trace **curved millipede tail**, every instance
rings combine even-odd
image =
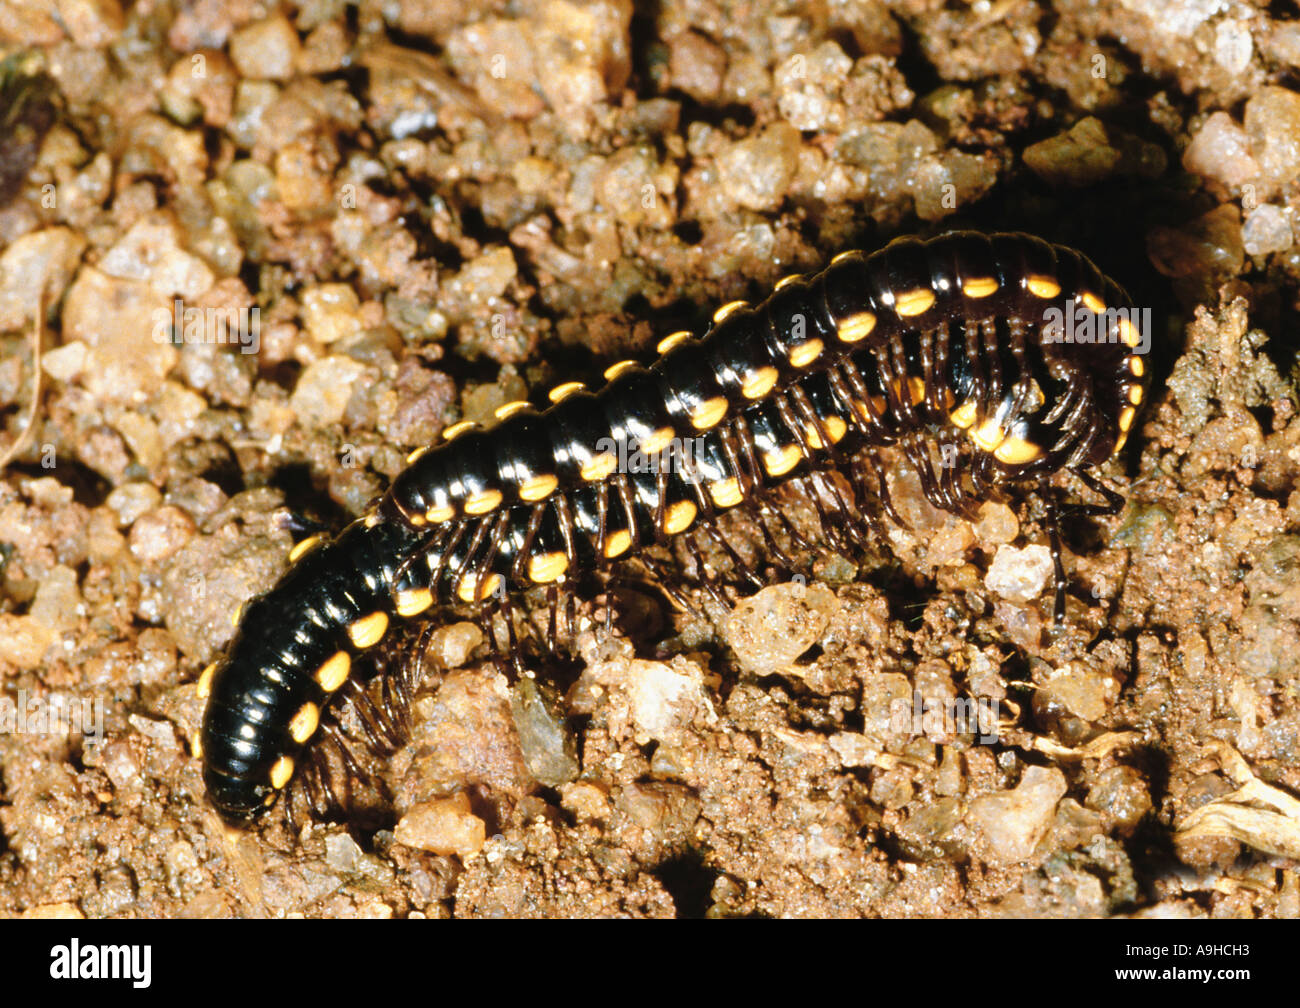
[[[830,539],[875,525],[875,502],[893,514],[876,451],[895,445],[917,469],[926,498],[935,506],[961,515],[998,485],[1021,483],[1041,491],[1056,473],[1070,472],[1106,500],[1089,513],[1114,514],[1124,500],[1090,472],[1121,449],[1147,394],[1149,333],[1125,292],[1076,251],[1025,235],[953,232],[930,240],[901,239],[874,253],[842,252],[818,275],[785,277],[762,303],[731,302],[717,310],[705,334],[673,333],[661,341],[653,364],[624,361],[610,367],[599,390],[571,381],[552,390],[545,410],[523,401],[502,406],[493,425],[455,424],[439,444],[418,450],[374,511],[331,542],[309,540],[295,548],[292,568],[270,593],[249,604],[225,659],[206,670],[200,684],[209,697],[201,742],[209,796],[226,819],[244,823],[276,801],[358,654],[381,642],[393,620],[418,620],[441,605],[484,608],[534,585],[557,585],[638,555],[645,545],[701,533],[728,547],[714,524],[719,512],[758,504],[777,483],[840,472],[853,493],[832,492],[836,503],[822,523]],[[1045,494],[1056,579],[1055,614],[1063,617],[1065,584],[1053,497]]]

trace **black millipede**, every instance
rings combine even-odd
[[[719,539],[714,516],[759,501],[771,487],[795,478],[822,479],[834,504],[818,505],[827,533],[877,522],[870,501],[894,514],[877,450],[894,445],[916,468],[926,497],[937,507],[962,515],[999,484],[1025,484],[1043,493],[1056,577],[1055,615],[1062,618],[1066,585],[1050,479],[1069,471],[1106,501],[1086,508],[1092,514],[1115,514],[1124,499],[1090,472],[1122,448],[1147,391],[1149,336],[1127,294],[1080,253],[1027,235],[953,232],[929,240],[901,239],[874,253],[844,252],[817,275],[785,277],[762,303],[731,302],[718,309],[704,335],[676,332],[658,343],[659,358],[647,366],[629,360],[611,366],[599,391],[571,381],[552,390],[550,408],[508,403],[490,426],[454,424],[438,445],[419,449],[373,509],[330,541],[315,536],[294,547],[289,570],[271,591],[246,605],[227,653],[200,677],[200,694],[208,697],[200,744],[209,799],[229,822],[247,822],[276,801],[359,655],[384,639],[395,619],[420,619],[436,606],[467,605],[480,611],[533,585],[557,585],[638,555],[645,545],[700,533]]]

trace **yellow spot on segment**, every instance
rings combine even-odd
[[[556,490],[558,486],[558,478],[554,475],[546,474],[532,477],[521,484],[518,491],[520,499],[530,503],[543,500]]]
[[[1118,325],[1121,337],[1124,343],[1132,349],[1138,348],[1141,343],[1141,336],[1136,326],[1127,318],[1123,317],[1118,319]]]
[[[603,374],[605,380],[611,381],[618,376],[628,370],[638,366],[638,362],[634,360],[628,359],[616,363],[607,368]]]
[[[558,403],[569,396],[585,388],[584,382],[573,381],[559,384],[548,392],[548,399],[553,403]]]
[[[839,416],[830,416],[822,420],[821,425],[825,430],[832,444],[838,443],[844,436],[847,430],[847,424]],[[809,423],[805,425],[808,442],[813,448],[820,449],[826,447],[821,436],[821,432],[816,424]]]
[[[933,291],[927,288],[918,288],[902,293],[895,298],[895,310],[899,316],[910,317],[921,314],[933,306],[935,299]]]
[[[380,641],[386,632],[389,622],[388,617],[383,611],[376,611],[353,622],[348,628],[349,638],[354,646],[359,649],[369,648]]]
[[[1125,444],[1128,436],[1128,432],[1122,432],[1116,442],[1112,455],[1116,455],[1121,451]]]
[[[820,356],[824,348],[822,339],[813,338],[792,348],[789,353],[789,361],[793,367],[802,368],[810,364]]]
[[[238,627],[249,602],[245,602],[233,611],[230,617],[230,623],[232,627]]]
[[[495,489],[489,489],[478,493],[467,499],[463,505],[465,513],[474,516],[485,514],[493,510],[501,504],[503,499],[502,493]]]
[[[994,419],[990,418],[982,423],[971,432],[970,437],[980,449],[989,452],[994,452],[1007,437],[1007,431]]]
[[[413,527],[420,527],[426,524],[428,520],[425,515],[417,513],[406,515],[406,519]],[[366,527],[375,527],[368,522]]]
[[[710,484],[710,494],[715,505],[720,508],[734,507],[742,502],[743,496],[739,480],[735,476]]]
[[[764,366],[749,376],[742,385],[742,394],[748,399],[760,399],[769,393],[775,385],[779,377],[777,369],[771,366]]]
[[[675,435],[673,427],[662,427],[653,432],[639,444],[639,450],[646,455],[654,455],[658,454],[668,447]]]
[[[1058,282],[1052,278],[1041,275],[1031,275],[1025,279],[1025,287],[1035,296],[1044,299],[1056,298],[1061,292],[1061,288]]]
[[[1131,386],[1128,391],[1128,398],[1130,403],[1135,406],[1139,405],[1142,401],[1143,395],[1143,389],[1139,386]]]
[[[977,416],[977,404],[975,400],[969,400],[963,403],[950,413],[950,418],[954,425],[962,429],[968,428],[974,424]]]
[[[319,709],[315,703],[307,702],[294,714],[289,724],[289,732],[294,741],[301,744],[306,742],[314,733],[319,723]]]
[[[991,295],[998,290],[999,285],[996,279],[991,277],[983,277],[967,280],[962,287],[963,294],[974,299],[984,298]]]
[[[802,274],[788,274],[780,279],[774,286],[774,290],[780,290],[792,283],[796,282],[802,279]]]
[[[382,522],[382,520],[378,514],[373,510],[364,516],[363,523],[365,528],[373,528]]]
[[[607,558],[614,558],[626,552],[632,544],[632,536],[630,530],[622,529],[610,533],[605,541],[604,553]]]
[[[474,603],[475,601],[484,601],[493,596],[504,581],[500,574],[492,573],[483,579],[477,600],[474,598],[475,587],[479,580],[479,576],[475,574],[468,575],[459,582],[456,591],[457,596],[466,603]]]
[[[1007,465],[1021,465],[1033,461],[1042,453],[1040,447],[1020,437],[1007,437],[994,451],[995,458]]]
[[[321,665],[316,672],[314,677],[317,683],[327,692],[334,693],[347,679],[350,672],[351,659],[347,652],[339,651]]]
[[[707,400],[696,407],[691,416],[692,423],[695,428],[701,430],[710,429],[718,423],[726,416],[728,409],[728,403],[725,397],[718,396]]]
[[[719,307],[714,313],[712,319],[714,324],[720,324],[726,320],[729,316],[749,304],[744,300],[734,300]]]
[[[218,663],[215,662],[208,665],[202,672],[198,680],[196,689],[197,695],[200,699],[205,699],[209,696],[211,685]]]
[[[1136,377],[1142,377],[1144,373],[1144,364],[1140,356],[1135,355],[1128,357],[1128,361],[1130,372]]]
[[[415,616],[429,608],[433,602],[432,592],[426,588],[417,588],[398,592],[395,597],[395,608],[398,614],[405,618]]]
[[[834,256],[830,262],[831,265],[837,264],[847,258],[855,256],[858,254],[858,250],[846,250]]]
[[[516,413],[527,408],[532,404],[525,400],[516,400],[504,404],[498,407],[494,411],[494,416],[499,420],[504,420]]]
[[[528,569],[528,575],[531,581],[538,584],[549,583],[559,580],[567,570],[569,561],[565,553],[561,552],[554,552],[532,557],[529,562]]]
[[[766,454],[763,461],[769,475],[775,477],[783,475],[789,472],[797,466],[802,458],[802,452],[797,444],[793,443],[782,448],[777,449]]]
[[[289,562],[294,563],[300,558],[322,543],[324,535],[317,534],[309,537],[296,544],[292,549],[289,555]]]
[[[696,518],[697,508],[693,502],[683,500],[669,506],[666,512],[664,522],[664,530],[666,534],[676,534],[689,528]]]
[[[426,511],[425,516],[428,521],[436,524],[448,521],[455,517],[455,509],[449,505],[436,506],[431,507]]]
[[[409,452],[405,459],[407,465],[412,464],[424,455],[430,450],[430,446],[424,445]]]
[[[604,479],[614,472],[618,463],[615,455],[606,452],[593,457],[581,467],[580,474],[582,479],[589,482],[597,482]]]
[[[269,775],[271,785],[277,790],[283,789],[292,776],[294,768],[294,762],[292,758],[286,755],[280,757],[271,767]]]
[[[908,388],[912,404],[917,404],[923,401],[925,397],[925,387],[924,382],[921,378],[914,376],[908,376]],[[897,380],[893,385],[895,393],[901,395],[901,389]]]
[[[461,434],[477,425],[475,421],[471,420],[463,420],[447,428],[443,432],[443,436],[445,440],[449,441]]]
[[[691,339],[693,335],[690,331],[682,330],[671,334],[660,341],[657,345],[657,352],[661,355],[665,354],[678,345],[686,340]]]
[[[263,802],[263,807],[269,807],[275,803],[276,797],[275,792],[267,794]]]
[[[837,333],[842,342],[853,343],[858,342],[865,338],[873,331],[876,324],[876,316],[869,312],[861,312],[847,317],[837,325]]]
[[[1136,410],[1132,406],[1127,406],[1121,412],[1119,416],[1118,423],[1121,431],[1128,433],[1136,414]]]
[[[1084,291],[1079,296],[1080,300],[1095,314],[1101,314],[1105,312],[1106,308],[1105,304],[1093,293]]]

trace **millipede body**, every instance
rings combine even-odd
[[[360,653],[380,643],[396,619],[420,619],[437,606],[464,605],[479,609],[534,585],[556,585],[636,555],[646,545],[678,536],[714,535],[716,514],[755,502],[779,482],[837,472],[853,491],[831,508],[831,518],[891,505],[876,450],[893,445],[913,463],[932,504],[959,514],[1000,483],[1023,483],[1042,488],[1059,471],[1073,472],[1108,501],[1094,513],[1115,511],[1123,500],[1089,472],[1122,448],[1146,393],[1148,335],[1127,295],[1078,252],[1022,234],[951,233],[928,240],[901,239],[874,253],[842,252],[818,275],[785,277],[762,303],[733,302],[719,308],[704,335],[677,332],[660,341],[656,362],[617,362],[596,391],[572,381],[552,390],[549,409],[518,402],[502,406],[493,425],[456,424],[438,445],[419,449],[376,507],[331,541],[316,536],[295,546],[289,571],[271,591],[246,605],[227,655],[204,671],[199,689],[209,700],[200,738],[209,798],[227,820],[244,823],[275,802]],[[1060,619],[1064,586],[1053,506],[1048,505]]]

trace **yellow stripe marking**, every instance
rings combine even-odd
[[[351,659],[347,652],[339,651],[321,665],[316,672],[314,677],[317,683],[327,692],[334,693],[347,679],[350,672]]]
[[[727,318],[738,310],[748,306],[748,302],[744,300],[734,300],[719,307],[713,314],[712,320],[715,325],[724,322]]]
[[[395,595],[395,609],[400,616],[407,618],[417,615],[430,607],[433,602],[432,592],[426,588],[402,590]]]
[[[1141,336],[1136,326],[1126,317],[1120,317],[1118,320],[1118,325],[1121,337],[1124,343],[1132,349],[1137,349],[1141,343]]]
[[[197,682],[196,690],[197,696],[201,699],[205,699],[209,696],[212,682],[218,663],[214,662],[206,667],[202,672]]]
[[[280,757],[271,767],[269,775],[271,785],[277,790],[283,789],[292,776],[294,768],[294,762],[292,758],[286,755]]]
[[[689,528],[696,518],[697,512],[697,507],[693,502],[683,500],[670,505],[666,512],[664,522],[664,530],[666,534],[676,534]]]
[[[861,312],[847,317],[837,325],[837,333],[842,342],[855,343],[864,339],[873,331],[876,324],[876,316],[869,312]]]
[[[1009,437],[994,450],[994,455],[999,461],[1009,465],[1023,465],[1036,459],[1041,453],[1039,446],[1019,437]]]
[[[551,389],[548,393],[548,399],[553,403],[558,403],[569,396],[585,388],[584,383],[576,381],[570,381],[559,385]]]
[[[1053,278],[1041,275],[1031,275],[1025,279],[1025,287],[1035,296],[1044,299],[1056,298],[1061,292],[1060,284]]]
[[[1125,444],[1128,436],[1128,432],[1122,432],[1117,440],[1111,456],[1118,454],[1121,451]]]
[[[353,622],[348,628],[349,638],[354,646],[359,649],[368,648],[378,643],[384,635],[389,623],[388,617],[383,611],[376,611]]]
[[[838,443],[844,436],[847,430],[847,424],[838,416],[825,417],[821,422],[832,444]],[[805,427],[808,441],[812,448],[821,449],[826,447],[821,436],[821,432],[816,424],[808,423]]]
[[[638,362],[634,360],[628,359],[616,363],[605,369],[603,376],[607,381],[611,381],[618,376],[628,370],[638,366]]]
[[[802,274],[789,274],[780,278],[774,286],[774,290],[780,290],[792,283],[796,282],[802,279]]]
[[[464,602],[472,604],[476,601],[474,594],[475,586],[478,581],[478,574],[467,576],[461,580],[456,589],[457,597]],[[493,596],[503,581],[501,575],[493,573],[483,579],[483,585],[479,593],[477,601],[484,601]]]
[[[999,425],[995,419],[990,418],[974,429],[970,434],[971,438],[979,448],[987,452],[994,452],[1007,437],[1007,431]]]
[[[792,348],[789,353],[789,361],[793,367],[802,368],[810,364],[820,356],[824,348],[824,342],[818,338],[814,338]]]
[[[518,492],[520,499],[530,503],[543,500],[556,490],[558,486],[558,479],[555,475],[545,474],[532,477],[520,485]]]
[[[319,723],[319,709],[315,703],[307,702],[295,713],[289,724],[289,732],[294,741],[300,744],[305,743],[314,734]]]
[[[742,394],[748,399],[760,399],[769,393],[775,385],[779,377],[776,367],[764,366],[745,379],[742,388]]]
[[[696,407],[691,416],[691,420],[694,427],[699,430],[710,429],[720,422],[728,413],[728,403],[725,397],[718,396],[707,400]]]
[[[455,517],[456,511],[452,506],[448,505],[432,506],[426,511],[425,518],[430,522],[436,524],[448,521]]]
[[[665,354],[678,345],[687,340],[691,339],[693,335],[690,331],[682,330],[671,334],[660,341],[657,345],[657,352],[661,355]]]
[[[1128,358],[1129,370],[1136,377],[1142,377],[1144,373],[1144,364],[1140,356],[1133,355]]]
[[[1143,395],[1143,389],[1139,386],[1131,386],[1128,391],[1128,398],[1130,403],[1135,406],[1139,405],[1142,401]]]
[[[567,555],[561,551],[531,557],[528,567],[528,575],[531,581],[538,584],[549,583],[559,580],[568,568],[569,561]]]
[[[934,305],[935,299],[934,292],[928,288],[917,288],[903,293],[895,297],[895,310],[898,315],[905,317],[911,317],[921,314]]]
[[[514,414],[531,406],[531,403],[526,400],[514,400],[497,407],[494,411],[494,416],[499,420],[504,420]]]
[[[589,482],[597,482],[606,478],[616,469],[618,461],[614,454],[606,452],[594,457],[581,466],[580,474],[582,479]]]
[[[858,255],[859,250],[846,250],[834,256],[830,262],[831,265],[834,265],[844,260],[844,259]]]
[[[1121,430],[1126,433],[1129,431],[1137,411],[1132,406],[1126,406],[1121,412],[1119,416],[1118,423]]]
[[[630,530],[622,529],[610,533],[607,538],[604,549],[604,553],[607,558],[614,558],[626,552],[632,544],[632,536]]]
[[[957,428],[966,429],[973,425],[977,417],[977,404],[975,400],[969,400],[963,403],[950,413],[950,419]]]
[[[963,294],[970,298],[978,299],[990,296],[998,290],[999,285],[996,279],[991,277],[983,277],[967,280],[962,287]]]
[[[652,432],[650,436],[641,441],[639,449],[643,454],[650,455],[658,454],[668,447],[675,436],[675,430],[671,427],[663,427]]]
[[[1080,300],[1095,314],[1103,314],[1106,310],[1106,306],[1094,293],[1084,291],[1079,296]]]
[[[769,475],[776,477],[786,474],[797,466],[802,458],[802,452],[797,444],[793,443],[782,448],[777,449],[765,455],[763,461]]]
[[[444,440],[450,441],[459,435],[472,428],[478,425],[472,420],[464,420],[444,429],[443,434]]]
[[[248,600],[240,604],[232,613],[230,617],[230,625],[237,628],[242,620],[244,613],[248,606]]]
[[[296,544],[292,549],[289,555],[289,562],[294,563],[300,558],[321,544],[324,540],[324,536],[320,534],[315,534],[305,539]]]
[[[492,511],[502,503],[503,495],[499,490],[489,489],[478,493],[467,499],[463,506],[465,513],[471,515],[481,515]]]
[[[412,464],[428,452],[431,446],[425,445],[415,449],[408,453],[405,459],[407,465]]]
[[[908,388],[910,395],[912,405],[918,404],[924,400],[925,396],[925,387],[924,382],[921,378],[914,376],[909,376],[907,380]],[[894,391],[901,399],[901,390],[900,383],[895,381],[893,385]]]
[[[720,508],[729,508],[741,504],[743,496],[739,480],[735,476],[714,483],[710,485],[710,494],[715,505]]]

